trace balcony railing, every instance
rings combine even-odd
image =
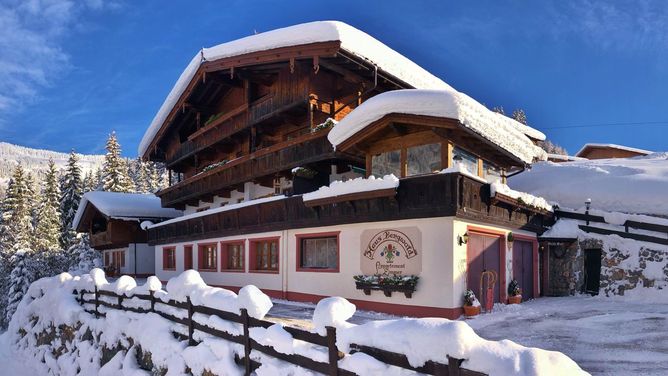
[[[546,218],[543,214],[529,209],[519,209],[491,199],[489,185],[457,173],[448,174],[431,174],[401,179],[396,195],[366,198],[325,204],[313,207],[305,206],[301,196],[295,196],[193,218],[149,229],[149,244],[163,244],[261,232],[366,222],[392,221],[417,218],[449,217],[454,216],[469,220],[536,232],[542,232]]]
[[[306,104],[308,100],[307,93],[288,93],[282,96],[268,95],[250,104],[245,104],[234,109],[217,119],[206,125],[188,137],[188,140],[182,143],[179,148],[166,155],[166,164],[170,166],[192,156],[198,152],[219,142],[253,125],[263,121],[276,114],[295,107]]]
[[[186,179],[157,193],[161,199],[163,207],[181,206],[190,201],[196,201],[204,196],[218,194],[233,185],[241,184],[259,177],[272,175],[298,166],[334,158],[336,154],[326,136],[328,131],[321,131],[309,134],[262,149]]]

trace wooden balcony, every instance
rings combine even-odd
[[[179,148],[166,155],[166,165],[170,167],[194,155],[200,151],[212,146],[239,132],[287,110],[301,106],[305,107],[308,100],[308,92],[291,92],[282,96],[268,95],[250,104],[245,104],[229,111],[189,136],[187,141],[183,142]]]
[[[534,211],[515,208],[504,203],[491,201],[489,185],[456,173],[450,174],[432,174],[402,179],[395,195],[387,195],[363,199],[325,203],[320,206],[307,207],[300,196],[295,196],[190,219],[149,229],[149,244],[161,244],[270,231],[366,222],[399,220],[406,219],[456,216],[460,218],[512,228],[541,233],[544,227],[545,216]]]
[[[298,166],[341,157],[341,153],[335,152],[326,137],[328,131],[321,131],[309,134],[259,150],[254,153],[235,159],[225,164],[196,175],[158,192],[157,194],[161,199],[163,207],[175,207],[182,206],[189,202],[195,202],[200,199],[225,192],[230,186],[242,184],[260,177],[273,175]]]

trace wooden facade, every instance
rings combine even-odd
[[[100,251],[118,248],[124,248],[133,243],[147,243],[147,233],[140,228],[139,221],[132,221],[110,218],[106,216],[98,210],[92,205],[88,204],[79,223],[77,231],[82,232],[87,232],[90,237],[90,243],[92,247]]]
[[[358,153],[336,153],[326,139],[326,131],[316,135],[315,128],[330,118],[338,121],[368,98],[385,91],[412,87],[380,70],[370,62],[340,50],[340,42],[334,41],[274,49],[210,62],[204,62],[156,135],[144,158],[165,162],[170,172],[170,187],[157,193],[164,207],[184,208],[186,204],[195,205],[201,200],[206,201],[213,195],[223,195],[249,181],[262,183],[278,176],[290,176],[290,170],[297,166],[305,166],[328,173],[329,169],[325,164],[337,163],[345,169],[350,167],[364,168],[364,157]]]
[[[534,232],[542,232],[544,216],[518,203],[501,202],[490,197],[490,188],[488,184],[457,173],[424,175],[402,179],[395,196],[363,198],[347,201],[332,202],[317,206],[307,206],[299,196],[252,205],[168,224],[149,229],[149,245],[165,244],[236,235],[288,229],[315,227],[354,223],[420,218],[455,216],[459,218]]]

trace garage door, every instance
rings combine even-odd
[[[533,299],[533,277],[534,273],[533,266],[533,243],[528,241],[523,241],[515,240],[513,243],[513,278],[517,280],[522,291],[523,300]]]
[[[500,250],[501,242],[498,236],[470,233],[467,248],[467,288],[473,290],[477,297],[480,298],[480,278],[483,271],[492,270],[496,271],[498,277],[500,277]],[[500,282],[497,280],[494,293],[494,302],[500,302]]]

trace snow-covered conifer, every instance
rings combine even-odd
[[[7,192],[2,204],[2,225],[1,229],[2,239],[2,243],[6,246],[6,250],[10,254],[19,249],[28,249],[33,243],[33,207],[34,193],[32,185],[32,181],[19,164],[15,169],[11,179],[8,185]]]
[[[9,277],[9,289],[7,297],[7,303],[5,315],[5,322],[9,322],[18,305],[27,291],[29,286],[33,279],[30,269],[27,264],[31,251],[24,249],[17,250],[11,257],[10,262],[12,268]]]
[[[61,229],[60,196],[59,188],[57,182],[57,171],[53,160],[49,160],[49,169],[46,175],[37,210],[35,233],[35,249],[40,250],[59,250]]]
[[[102,187],[104,191],[121,192],[131,192],[134,188],[131,180],[128,174],[128,166],[126,160],[121,157],[121,148],[114,132],[112,132],[107,141],[106,146],[107,154],[106,152],[102,176]]]
[[[61,187],[60,207],[61,217],[60,240],[61,247],[65,249],[69,248],[75,240],[76,235],[76,231],[71,227],[83,193],[83,183],[81,177],[81,170],[78,163],[78,158],[73,150],[70,154]],[[92,176],[89,172],[86,176],[92,178]]]

